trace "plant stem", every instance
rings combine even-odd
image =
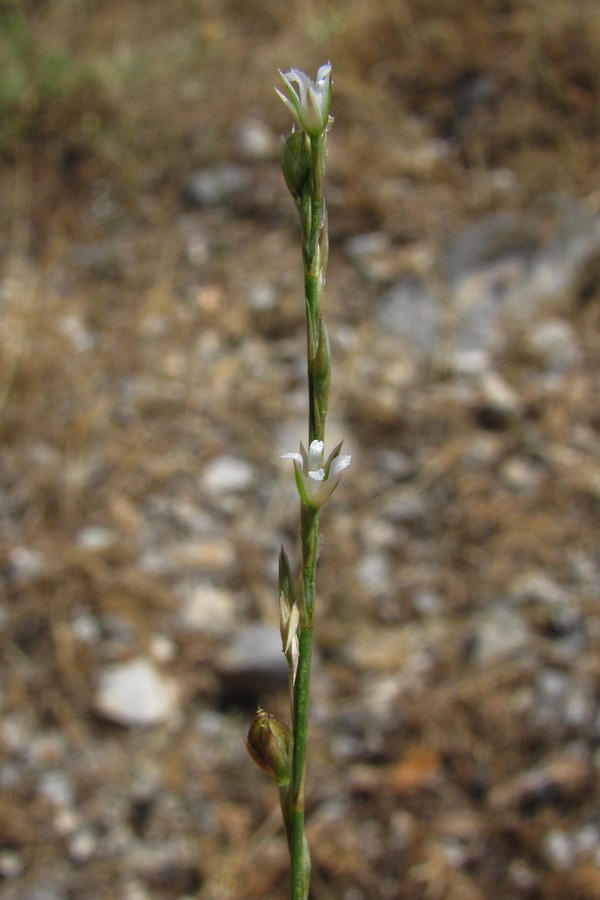
[[[290,847],[291,865],[291,900],[306,900],[308,894],[310,867],[310,859],[304,835],[306,755],[307,745],[310,683],[313,631],[311,627],[303,627],[300,637],[300,651],[295,693],[294,745],[292,766],[291,819]]]
[[[302,569],[302,586],[298,668],[294,685],[293,726],[294,744],[292,760],[288,820],[289,826],[288,835],[291,863],[291,900],[308,900],[310,872],[310,855],[304,832],[306,761],[309,722],[310,690],[316,574],[320,536],[318,511],[301,505]],[[311,141],[312,173],[310,202],[305,205],[302,221],[305,279],[305,295],[307,322],[307,358],[309,414],[309,446],[314,440],[324,441],[329,371],[325,379],[319,368],[319,354],[324,332],[321,316],[321,309],[326,259],[322,254],[323,231],[326,227],[325,206],[322,193],[325,152],[325,135]],[[325,368],[330,369],[328,356]]]

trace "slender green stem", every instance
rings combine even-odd
[[[300,637],[300,652],[296,683],[296,694],[294,732],[294,745],[292,766],[293,776],[290,847],[292,876],[291,900],[306,900],[308,893],[307,869],[310,865],[304,835],[306,757],[307,747],[311,667],[313,632],[312,628],[304,627]]]
[[[290,786],[285,816],[291,863],[291,900],[308,900],[310,875],[310,855],[304,832],[306,763],[309,722],[311,666],[312,658],[314,610],[316,589],[316,573],[320,536],[318,511],[301,505],[302,563],[302,592],[300,609],[299,656],[293,692],[293,749]],[[309,416],[309,445],[314,441],[324,441],[329,373],[328,345],[322,321],[321,310],[326,260],[326,217],[323,190],[326,139],[324,134],[311,141],[311,156],[312,166],[310,196],[302,206],[301,217],[303,237],[307,326],[307,353]],[[323,339],[326,343],[326,373],[322,369]]]
[[[308,895],[308,874],[310,861],[304,835],[304,807],[307,745],[309,722],[310,687],[313,635],[314,606],[319,538],[319,511],[301,507],[302,549],[303,560],[302,583],[301,627],[299,641],[299,660],[294,689],[294,720],[293,724],[294,740],[290,797],[291,805],[291,821],[290,848],[292,875],[292,900],[304,900]]]

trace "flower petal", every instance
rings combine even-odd
[[[295,465],[303,466],[303,458],[301,454],[297,452],[287,452],[280,457],[283,459],[292,459]]]
[[[331,464],[329,474],[329,478],[334,478],[339,476],[351,463],[352,458],[350,454],[341,454],[334,459]]]
[[[323,457],[324,443],[318,439],[311,442],[308,453],[308,470],[313,471],[321,468]]]

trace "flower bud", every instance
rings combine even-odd
[[[282,171],[289,190],[296,202],[300,203],[303,197],[304,189],[311,175],[311,156],[309,139],[304,131],[295,131],[286,139],[282,137],[280,154]]]
[[[289,783],[290,777],[292,745],[292,734],[285,722],[261,709],[259,709],[249,729],[246,744],[249,754],[258,766],[270,775],[279,786]]]

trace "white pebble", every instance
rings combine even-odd
[[[250,487],[253,480],[253,471],[250,465],[244,461],[230,456],[222,456],[213,460],[205,467],[202,477],[202,485],[209,492],[216,495],[239,492]]]
[[[235,617],[236,607],[232,594],[225,590],[205,581],[186,590],[180,616],[181,623],[184,628],[193,631],[214,634],[228,632],[232,626]]]
[[[99,526],[87,526],[79,530],[76,537],[76,542],[81,548],[93,551],[105,550],[116,542],[117,536],[115,532],[105,527]]]
[[[24,864],[22,859],[19,854],[11,850],[8,849],[0,851],[0,878],[7,879],[18,877],[23,872]]]
[[[139,658],[125,663],[113,664],[105,668],[101,673],[95,703],[97,711],[108,719],[127,726],[149,726],[158,724],[171,718],[176,710],[177,691],[174,681],[165,677],[147,660]]]

